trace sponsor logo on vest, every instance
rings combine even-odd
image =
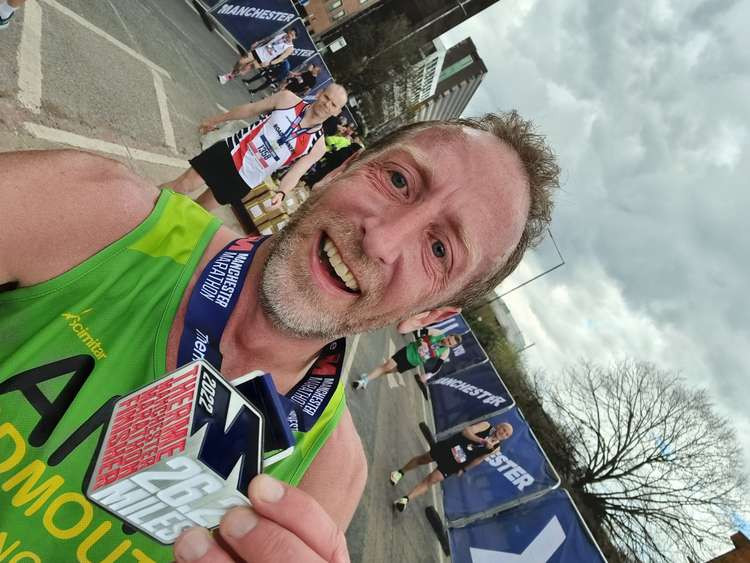
[[[294,19],[294,15],[286,12],[243,6],[239,6],[227,3],[222,6],[216,13],[220,15],[228,15],[272,21],[289,22]]]
[[[68,321],[68,325],[85,346],[89,349],[96,359],[105,359],[107,355],[102,346],[100,340],[95,338],[88,327],[81,323],[82,316],[93,310],[90,308],[79,314],[67,312],[61,315]]]
[[[523,491],[526,487],[534,483],[534,478],[522,467],[502,453],[498,452],[487,457],[485,461],[493,467],[514,485],[519,491]]]
[[[491,404],[497,407],[501,406],[508,401],[502,397],[458,379],[448,377],[444,377],[431,384],[436,385],[440,385],[447,386],[462,392],[479,400],[486,404]]]

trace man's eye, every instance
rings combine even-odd
[[[446,252],[444,244],[440,241],[434,241],[432,244],[432,251],[435,256],[439,258],[445,257]]]
[[[392,184],[394,187],[400,190],[407,186],[407,182],[405,177],[399,172],[393,171],[390,176]]]

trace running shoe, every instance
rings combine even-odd
[[[403,478],[403,473],[399,470],[395,470],[390,473],[390,475],[389,479],[392,485],[397,485],[399,481]]]
[[[228,76],[224,74],[217,74],[217,78],[218,82],[222,85],[226,84],[229,80]]]
[[[4,29],[9,26],[10,22],[14,16],[15,12],[13,12],[6,18],[4,18],[0,17],[0,29]]]
[[[394,508],[400,512],[404,512],[409,502],[409,497],[408,499],[407,495],[396,500],[393,504]]]

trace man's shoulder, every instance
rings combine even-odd
[[[287,109],[295,106],[299,103],[303,101],[303,99],[289,90],[283,89],[276,94],[275,109]]]
[[[8,245],[4,275],[11,276],[24,286],[50,279],[77,265],[129,232],[147,217],[152,210],[159,195],[158,189],[133,173],[124,165],[111,159],[79,151],[65,150],[61,151],[34,151],[2,155],[2,163],[9,172],[1,182],[2,206],[7,212],[3,233]],[[24,248],[24,252],[12,251],[15,247]],[[33,213],[29,212],[29,202],[33,202]],[[49,241],[55,241],[53,253]]]

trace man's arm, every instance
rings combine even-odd
[[[459,471],[459,476],[463,474],[464,472],[469,470],[479,465],[491,454],[497,453],[500,450],[494,449],[496,450],[489,451],[485,454],[475,459],[464,467],[463,469]]]
[[[462,431],[462,435],[475,443],[484,444],[484,439],[478,436],[477,433],[489,429],[490,425],[487,421],[483,421],[478,423],[471,425],[467,427]]]
[[[20,286],[29,286],[43,282],[63,273],[95,254],[136,227],[150,213],[159,194],[158,189],[133,173],[125,165],[110,159],[76,150],[53,150],[49,151],[27,151],[0,154],[0,208],[4,217],[0,224],[0,284],[17,281]]]
[[[316,142],[311,151],[306,155],[295,162],[280,182],[278,193],[272,199],[272,206],[276,206],[280,204],[287,193],[296,186],[301,178],[325,153],[325,144],[322,136]]]
[[[255,102],[250,103],[237,106],[222,114],[204,119],[199,126],[199,130],[203,133],[216,129],[219,124],[230,121],[237,120],[251,120],[259,115],[273,110],[279,107],[290,107],[298,103],[300,99],[292,93],[288,91],[282,90],[268,97]]]
[[[336,429],[316,457],[300,483],[299,488],[309,494],[319,502],[341,530],[346,530],[355,512],[364,489],[367,477],[367,464],[361,440],[355,428],[349,412],[346,408]]]
[[[293,53],[294,49],[293,47],[289,47],[284,51],[276,58],[272,60],[267,65],[278,64],[283,61],[287,58]]]

